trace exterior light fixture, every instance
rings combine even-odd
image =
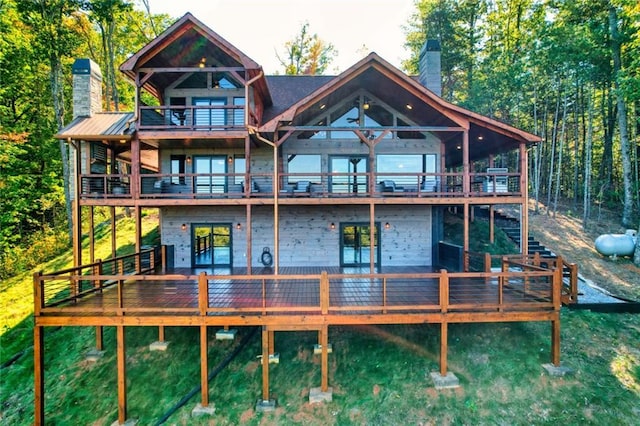
[[[206,64],[206,58],[204,57],[202,57],[198,65],[199,68],[204,68]]]
[[[462,149],[461,148],[461,145],[457,145],[456,148],[458,150]]]
[[[370,108],[370,104],[366,99],[363,104],[363,108],[364,110],[368,110]]]
[[[181,226],[181,230],[184,231],[185,231],[187,227],[185,223],[184,222]]]
[[[406,104],[406,108],[409,110],[412,110],[413,108],[414,107],[410,104]]]
[[[242,228],[241,223],[237,223],[236,228],[238,230],[240,230]]]
[[[191,157],[189,156],[186,157],[186,162],[187,164],[191,164]]]
[[[330,227],[331,230],[335,230],[336,226],[334,222],[331,222],[329,227]]]
[[[322,110],[325,108],[326,108],[326,103],[325,105],[324,103],[320,105],[319,109]]]
[[[390,229],[390,223],[388,222],[386,222],[384,226],[386,230]]]
[[[484,138],[481,134],[477,139],[480,141],[482,141]]]
[[[233,157],[229,156],[228,158],[228,162],[229,164],[233,163]]]

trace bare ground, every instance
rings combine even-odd
[[[555,216],[539,203],[539,212],[535,214],[535,204],[530,202],[529,219],[530,234],[551,250],[570,262],[578,264],[580,274],[617,297],[631,300],[640,301],[640,268],[636,267],[629,258],[612,259],[601,255],[594,249],[594,241],[600,235],[610,233],[625,233],[620,224],[620,216],[614,212],[601,209],[595,210],[586,230],[583,229],[581,212],[573,212],[567,208],[559,208]]]

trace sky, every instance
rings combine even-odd
[[[345,70],[372,51],[400,69],[402,60],[408,59],[409,53],[404,47],[406,37],[403,29],[414,9],[414,0],[148,0],[152,14],[167,14],[177,19],[189,11],[198,19],[249,57],[261,65],[267,74],[282,73],[283,69],[276,57],[276,51],[283,57],[285,43],[298,35],[303,23],[308,22],[310,31],[334,46],[338,53],[325,74],[336,74]],[[143,9],[140,0],[136,0],[139,9]]]

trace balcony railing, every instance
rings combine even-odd
[[[464,175],[460,173],[308,173],[306,174],[279,174],[278,179],[278,196],[283,198],[292,197],[333,198],[376,197],[408,197],[421,198],[426,197],[503,196],[520,196],[520,173],[502,173],[498,175],[490,173],[475,173],[469,175],[470,183],[468,192],[464,192]],[[173,199],[186,198],[275,198],[273,174],[267,173],[237,174],[231,173],[183,173],[179,174],[144,174],[140,176],[139,197],[144,199],[159,198]],[[132,198],[130,175],[84,174],[80,176],[81,188],[81,197],[86,198]]]
[[[184,130],[189,131],[208,131],[241,130],[245,129],[245,107],[241,105],[214,105],[210,106],[140,106],[140,112],[139,129],[143,131],[157,130],[166,131]]]

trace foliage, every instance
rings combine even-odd
[[[417,0],[415,13],[406,27],[407,46],[412,56],[402,64],[409,73],[417,73],[419,53],[426,39],[439,39],[442,49],[443,96],[473,110],[540,135],[544,142],[532,150],[530,156],[532,195],[554,194],[573,200],[575,206],[585,192],[584,183],[590,180],[595,201],[616,209],[623,204],[627,210],[632,206],[637,216],[640,201],[638,187],[640,128],[640,54],[640,6],[634,0],[544,0]],[[619,130],[616,97],[618,91],[622,93],[630,121],[629,138],[635,148],[627,152]],[[614,45],[609,19],[612,9],[617,17],[621,60],[617,79],[613,64]],[[588,112],[590,102],[593,106],[593,155],[591,171],[586,167],[585,142],[589,123]],[[560,171],[556,163],[562,154],[564,159]],[[632,170],[624,163],[629,156]],[[585,179],[585,173],[590,173],[591,180]]]
[[[293,39],[285,43],[285,59],[276,54],[280,63],[284,68],[284,73],[288,75],[301,75],[299,74],[312,75],[321,74],[325,72],[337,53],[333,45],[324,41],[316,34],[309,34],[309,23],[304,23],[301,27],[299,34]]]

